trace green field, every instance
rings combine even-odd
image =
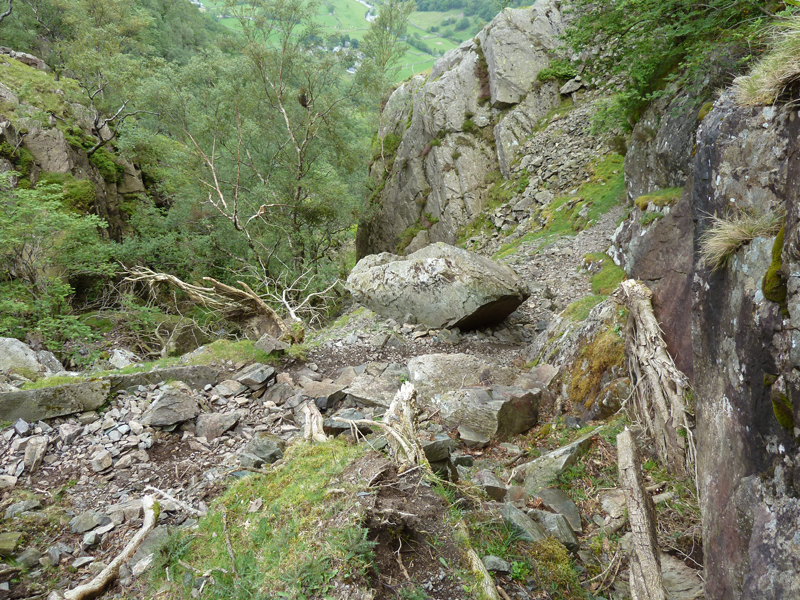
[[[462,31],[455,31],[455,23],[463,18],[463,13],[457,9],[445,12],[413,12],[409,20],[408,36],[428,48],[428,53],[408,44],[407,50],[400,62],[395,79],[398,82],[430,69],[438,57],[471,38],[483,27],[484,23],[475,17],[470,18],[470,26]],[[354,0],[329,0],[320,5],[317,20],[322,30],[323,35],[340,37],[346,35],[350,38],[361,41],[368,30],[369,24],[365,18],[367,8]],[[219,16],[223,14],[224,0],[207,0],[204,5],[210,14]],[[234,31],[241,31],[241,27],[236,18],[222,18],[219,22]],[[433,32],[429,31],[432,27],[440,30]],[[445,26],[441,24],[449,21],[451,25]]]

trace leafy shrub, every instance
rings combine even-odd
[[[606,128],[613,127],[632,128],[647,103],[656,97],[667,82],[673,80],[687,88],[699,84],[708,76],[708,63],[712,56],[727,57],[725,72],[734,73],[741,70],[751,56],[763,47],[765,21],[780,4],[767,5],[757,0],[744,0],[732,3],[725,0],[710,0],[704,3],[696,3],[689,0],[642,0],[634,4],[612,0],[576,0],[572,4],[575,16],[565,34],[566,39],[577,53],[599,47],[604,51],[591,56],[587,65],[595,76],[606,78],[617,75],[622,77],[623,84],[619,94],[601,115],[598,125]]]

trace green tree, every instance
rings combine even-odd
[[[372,23],[360,46],[361,50],[369,57],[377,70],[382,88],[386,88],[390,85],[397,71],[397,66],[400,60],[406,52],[406,48],[401,39],[405,35],[409,16],[417,9],[414,0],[387,0],[380,5],[378,16]]]
[[[109,262],[110,246],[102,240],[98,232],[105,224],[94,215],[82,216],[67,209],[64,204],[64,188],[60,185],[40,185],[33,189],[18,189],[11,186],[16,173],[0,173],[0,316],[0,334],[20,337],[33,328],[40,333],[47,348],[59,353],[64,341],[85,339],[92,336],[90,330],[71,314],[69,299],[73,291],[68,282],[70,278],[81,275],[108,276],[113,270]]]

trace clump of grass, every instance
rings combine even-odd
[[[711,224],[702,234],[699,241],[700,247],[700,256],[702,263],[713,271],[725,267],[729,259],[737,250],[757,237],[770,237],[777,234],[781,226],[783,215],[775,212],[758,213],[753,211],[742,211],[735,215],[721,217],[714,215],[710,216]]]
[[[740,77],[733,81],[733,86],[738,102],[743,105],[754,105],[773,104],[786,96],[794,96],[800,82],[800,16],[791,16],[777,27],[773,36],[772,49],[754,66],[749,75]]]

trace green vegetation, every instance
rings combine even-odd
[[[397,244],[397,253],[401,254],[421,231],[429,229],[440,220],[429,213],[424,213],[415,223],[404,231]]]
[[[566,38],[576,52],[598,47],[603,48],[604,52],[592,55],[587,68],[596,80],[614,75],[623,77],[623,86],[601,115],[598,126],[632,128],[647,103],[658,96],[669,81],[676,81],[686,89],[700,88],[709,72],[709,62],[716,61],[720,72],[731,73],[741,72],[752,56],[763,48],[766,23],[784,6],[781,2],[765,3],[752,0],[730,3],[725,0],[713,0],[700,4],[685,0],[639,0],[633,4],[608,0],[577,0],[573,5],[576,15],[566,33]],[[697,97],[698,104],[708,99]]]
[[[542,215],[546,220],[546,224],[542,229],[531,232],[509,243],[503,245],[493,258],[498,259],[512,255],[521,244],[534,241],[543,245],[549,241],[563,235],[571,235],[586,228],[589,224],[596,221],[598,217],[623,200],[625,192],[623,169],[623,156],[612,154],[600,160],[593,166],[590,180],[579,187],[575,195],[558,197],[542,210]]]
[[[487,520],[468,521],[470,535],[480,556],[491,554],[499,557],[512,564],[512,579],[524,583],[534,583],[554,600],[585,600],[586,593],[581,586],[577,571],[568,551],[557,539],[551,537],[535,544],[521,539],[514,528],[501,520]]]
[[[645,211],[651,206],[658,208],[662,208],[666,206],[672,206],[679,200],[682,194],[682,188],[664,188],[666,189],[657,190],[646,195],[643,195],[637,198],[634,203],[640,210]]]
[[[771,41],[769,52],[751,69],[749,74],[735,80],[734,85],[738,101],[745,105],[756,105],[771,104],[784,100],[796,98],[796,86],[800,72],[797,58],[800,54],[800,18],[796,13],[778,22]],[[786,4],[797,5],[790,0]]]
[[[737,250],[757,237],[772,237],[778,233],[782,225],[783,215],[769,212],[742,211],[734,215],[723,217],[713,215],[709,217],[710,223],[699,238],[700,256],[704,264],[714,270],[720,269],[725,267],[729,259]]]
[[[646,213],[641,217],[640,222],[641,226],[646,226],[655,221],[663,217],[665,215],[658,211],[651,211]]]
[[[601,253],[591,253],[584,256],[583,260],[584,265],[595,263],[602,265],[600,271],[591,276],[592,293],[600,295],[609,295],[617,288],[618,284],[626,278],[625,272],[621,267],[617,266],[607,254]]]
[[[370,568],[373,542],[368,541],[359,521],[359,512],[353,494],[327,493],[331,479],[340,475],[347,465],[364,452],[364,445],[351,445],[339,440],[319,445],[296,443],[287,449],[283,464],[268,475],[249,476],[233,484],[212,506],[207,517],[201,519],[197,531],[180,535],[161,551],[161,568],[153,569],[155,586],[169,585],[175,592],[188,595],[191,587],[184,587],[185,564],[203,572],[216,568],[215,585],[206,589],[212,598],[277,597],[307,598],[325,595],[334,577],[362,583]],[[249,504],[258,499],[263,502],[263,509],[255,513],[248,512]],[[226,547],[227,538],[236,550],[233,566]],[[353,491],[353,484],[342,484],[337,487]],[[318,534],[322,527],[326,533],[323,537]]]
[[[538,73],[537,78],[540,81],[545,82],[553,80],[560,81],[566,81],[574,78],[578,74],[576,68],[571,62],[564,60],[554,60],[550,62],[550,66],[542,70]]]
[[[794,420],[792,403],[786,395],[781,393],[772,392],[772,405],[774,414],[779,424],[784,428],[790,431],[794,430]]]

